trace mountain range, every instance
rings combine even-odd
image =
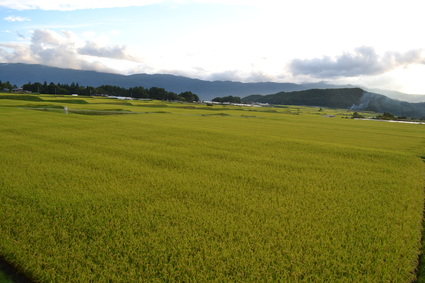
[[[284,91],[286,92],[316,89],[351,88],[356,87],[352,85],[334,85],[321,82],[304,84],[284,83],[269,82],[247,83],[228,81],[208,81],[166,74],[144,74],[124,75],[98,72],[58,68],[41,65],[16,63],[0,63],[0,81],[7,81],[18,86],[28,83],[40,82],[68,84],[77,83],[82,86],[89,86],[98,87],[102,85],[112,85],[127,88],[141,86],[145,88],[156,87],[160,87],[172,92],[179,93],[186,91],[190,91],[196,94],[203,100],[210,100],[219,96],[230,96],[228,95],[243,97],[255,94],[266,95]],[[368,91],[383,94],[391,98],[414,102],[420,102],[425,101],[425,96],[415,95],[410,95],[402,93],[379,90],[367,90]]]
[[[302,84],[269,82],[247,83],[228,81],[208,81],[166,74],[143,74],[125,75],[49,67],[47,66],[16,63],[0,63],[0,81],[7,81],[18,86],[28,83],[40,82],[68,84],[77,83],[81,86],[89,86],[98,87],[102,85],[111,85],[126,88],[141,86],[145,88],[158,87],[176,93],[190,91],[198,95],[201,100],[210,100],[216,97],[231,96],[243,97],[244,102],[262,102],[274,104],[303,105],[364,110],[379,112],[390,112],[398,116],[404,116],[416,118],[425,118],[425,96],[407,94],[381,90],[372,90],[364,89],[350,85],[334,85],[323,83],[316,83]],[[406,101],[416,102],[411,103]]]

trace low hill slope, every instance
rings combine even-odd
[[[241,101],[250,103],[254,102],[275,104],[292,105],[299,105],[349,109],[358,110],[363,110],[379,112],[389,112],[399,116],[405,116],[415,118],[421,118],[425,117],[425,103],[411,103],[392,99],[383,95],[367,92],[360,88],[343,88],[339,89],[313,89],[301,91],[287,92],[281,92],[265,96],[259,95],[247,96]]]

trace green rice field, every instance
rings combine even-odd
[[[151,101],[126,101],[96,97],[82,97],[0,94],[0,255],[34,282],[229,282],[410,282],[415,280],[421,249],[424,189],[425,125],[346,119],[353,113],[345,110],[311,108],[296,106],[270,107],[246,107]],[[68,114],[64,113],[63,106],[68,106]]]

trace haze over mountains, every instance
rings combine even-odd
[[[114,85],[127,88],[138,86],[142,86],[146,88],[155,87],[160,87],[172,92],[179,93],[186,91],[191,91],[199,96],[203,100],[210,100],[215,97],[220,96],[226,96],[230,95],[243,97],[255,94],[272,94],[283,91],[287,92],[314,89],[345,88],[352,88],[355,86],[349,85],[334,85],[323,83],[298,84],[290,83],[263,82],[257,83],[246,83],[227,81],[207,81],[172,75],[162,74],[145,74],[125,75],[68,69],[57,68],[40,65],[25,64],[17,63],[2,63],[0,66],[0,81],[9,81],[13,84],[20,86],[29,82],[66,83],[77,83],[83,86],[90,86],[97,87],[103,85]],[[425,96],[403,94],[403,93],[379,90],[374,90],[364,89],[371,92],[383,94],[391,98],[412,102],[420,102],[425,101]]]

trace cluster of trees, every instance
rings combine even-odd
[[[383,114],[379,115],[376,116],[376,119],[385,120],[394,120],[401,121],[408,120],[409,118],[405,116],[398,116],[398,117],[393,114],[389,112],[384,112]],[[354,112],[352,115],[352,117],[353,119],[358,118],[365,118],[365,117],[357,112]],[[421,119],[422,121],[422,118]]]
[[[18,88],[17,87],[16,85],[12,85],[9,81],[4,82],[0,81],[0,90],[2,90],[6,89],[10,91],[11,90],[14,88]]]
[[[379,115],[378,114],[377,119],[388,120],[396,120],[397,118],[394,114],[387,112],[385,112],[381,115]]]
[[[375,118],[383,120],[396,120],[401,121],[410,119],[406,116],[396,116],[393,114],[389,112],[385,112],[381,115],[379,115]],[[420,120],[424,120],[423,116]]]
[[[23,84],[23,89],[32,92],[46,94],[75,94],[91,96],[92,95],[101,95],[118,96],[138,98],[145,98],[161,100],[178,101],[186,101],[188,102],[199,101],[199,96],[189,91],[183,92],[179,94],[167,91],[163,88],[156,87],[152,87],[148,89],[140,86],[138,87],[125,88],[111,85],[104,85],[97,87],[86,86],[86,87],[81,86],[77,83],[65,84],[57,84],[44,82],[43,84],[38,82],[34,83]]]
[[[357,112],[354,112],[352,115],[352,119],[361,119],[365,117]]]
[[[241,103],[241,98],[236,96],[228,96],[224,97],[217,97],[211,100],[214,102],[222,102],[237,103]]]

